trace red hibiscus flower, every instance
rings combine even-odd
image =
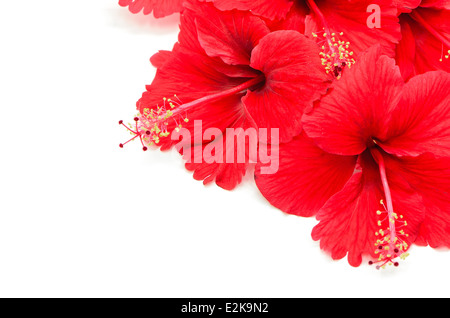
[[[172,50],[157,53],[151,60],[158,69],[154,79],[137,103],[139,113],[134,132],[145,144],[157,144],[162,150],[170,148],[179,142],[165,137],[180,125],[195,133],[195,120],[202,120],[202,134],[208,128],[215,128],[222,132],[229,128],[278,128],[280,141],[287,142],[301,132],[301,117],[304,109],[310,106],[326,92],[331,78],[327,75],[319,57],[319,49],[314,42],[296,31],[279,31],[271,33],[262,19],[248,12],[238,11],[218,11],[212,4],[187,1],[181,17],[179,40]],[[192,156],[186,165],[187,169],[194,171],[194,178],[208,183],[214,180],[220,186],[226,189],[232,189],[241,181],[249,162],[209,162],[193,157],[214,143],[227,141],[224,134],[210,141],[189,141]]]
[[[450,1],[446,0],[442,0],[410,1],[399,1],[399,10],[401,13],[399,17],[401,26],[402,38],[396,49],[396,59],[401,71],[402,75],[406,80],[415,75],[434,70],[443,70],[450,73]]]
[[[159,18],[167,16],[172,14],[176,12],[180,12],[182,10],[182,6],[183,0],[119,0],[119,5],[124,7],[128,6],[130,12],[134,13],[138,13],[143,11],[143,14],[147,15],[153,12],[154,18]]]
[[[377,258],[378,266],[389,264],[398,265],[397,258],[404,258],[411,244],[450,247],[450,74],[442,71],[433,71],[414,77],[405,84],[395,60],[381,54],[380,46],[376,46],[360,57],[355,66],[334,83],[331,90],[310,113],[303,115],[304,132],[289,143],[280,146],[279,171],[272,175],[259,174],[260,164],[256,166],[255,177],[257,186],[272,205],[288,213],[304,216],[316,216],[319,222],[312,231],[313,240],[320,240],[320,247],[330,253],[333,259],[341,259],[347,255],[348,261],[352,266],[359,266],[364,255]]]
[[[401,37],[397,14],[397,6],[390,0],[351,0],[347,1],[337,0],[237,0],[200,0],[211,2],[218,8],[224,10],[236,9],[243,10],[250,10],[255,14],[276,22],[271,25],[272,29],[294,29],[308,36],[316,35],[323,36],[323,43],[326,53],[332,54],[334,45],[342,41],[348,45],[355,54],[367,50],[371,45],[381,44],[384,53],[393,57],[396,45]],[[375,28],[370,22],[371,10],[375,4],[379,10],[379,24]]]

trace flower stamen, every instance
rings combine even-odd
[[[323,50],[319,53],[321,60],[322,64],[325,68],[327,74],[331,74],[333,76],[337,79],[340,79],[344,68],[346,67],[351,68],[354,63],[355,65],[355,59],[352,57],[354,52],[349,50],[350,42],[342,41],[338,39],[336,33],[331,33],[330,38],[326,32],[322,35],[328,39],[317,42],[321,46],[321,50]],[[319,34],[313,33],[313,38],[319,38]],[[342,31],[339,35],[343,35]]]
[[[341,79],[341,74],[346,65],[349,69],[356,62],[352,57],[354,53],[349,48],[351,43],[338,39],[343,36],[343,32],[337,33],[331,31],[324,16],[317,5],[313,0],[307,0],[309,6],[321,21],[323,25],[323,30],[320,37],[319,32],[312,32],[313,38],[319,39],[318,43],[321,47],[322,51],[319,53],[321,58],[322,64],[325,68],[327,74],[330,74],[337,79]],[[319,38],[325,38],[322,40]]]
[[[176,123],[176,129],[179,129],[183,126],[176,121],[174,108],[181,105],[179,102],[170,100],[172,99],[163,98],[163,105],[152,109],[144,109],[143,113],[138,115],[134,118],[135,126],[133,129],[131,124],[125,125],[120,119],[119,124],[124,126],[134,136],[126,142],[118,145],[122,148],[127,143],[137,138],[140,139],[144,151],[148,150],[147,146],[150,146],[155,144],[159,144],[161,138],[171,135],[167,128],[169,124],[168,120],[171,119]],[[187,118],[182,119],[187,122]]]
[[[395,213],[389,213],[388,209],[384,203],[384,200],[380,200],[380,204],[384,209],[383,211],[379,210],[377,211],[377,215],[381,215],[386,214],[384,218],[378,220],[377,223],[379,230],[375,232],[377,239],[375,243],[375,249],[374,253],[378,255],[378,259],[375,261],[370,261],[369,264],[377,264],[376,269],[385,268],[387,264],[397,266],[400,264],[396,261],[397,257],[403,260],[409,255],[406,251],[409,247],[405,240],[409,236],[401,228],[407,226],[406,221],[403,221],[403,215]]]

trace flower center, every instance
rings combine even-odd
[[[343,36],[343,32],[338,33],[332,32],[324,16],[317,5],[313,0],[307,0],[309,7],[321,21],[323,26],[323,32],[313,32],[312,34],[313,38],[317,39],[322,51],[319,53],[321,58],[322,64],[325,68],[327,74],[330,74],[339,80],[342,72],[346,65],[349,69],[356,61],[352,58],[353,54],[353,51],[349,50],[350,42],[343,41],[338,38]]]
[[[407,222],[403,220],[403,215],[400,214],[394,211],[391,193],[386,173],[385,165],[383,157],[377,148],[371,148],[370,150],[373,157],[378,164],[379,168],[380,176],[382,183],[385,199],[380,200],[380,204],[383,209],[376,212],[379,217],[377,224],[379,226],[379,230],[374,234],[378,237],[375,243],[375,252],[379,257],[375,262],[370,260],[369,264],[377,263],[376,269],[385,268],[386,264],[397,266],[400,264],[395,260],[398,258],[405,259],[408,255],[407,250],[409,245],[403,240],[409,235],[405,233],[403,228],[407,226]]]
[[[444,56],[447,60],[448,59],[450,58],[450,49],[447,50],[447,54],[444,55],[444,46],[448,48],[450,48],[450,40],[440,33],[431,25],[423,18],[417,10],[414,10],[409,14],[411,18],[412,18],[419,23],[432,35],[439,41],[442,42],[442,51],[440,60],[442,63]]]
[[[262,74],[256,77],[230,89],[213,94],[205,96],[187,103],[183,103],[175,94],[173,99],[164,97],[162,106],[157,105],[155,108],[144,108],[143,111],[134,118],[135,124],[131,124],[125,125],[121,119],[118,124],[123,125],[133,136],[126,142],[118,145],[122,148],[130,141],[139,138],[141,142],[144,151],[148,150],[147,146],[156,145],[160,143],[161,138],[167,137],[172,133],[168,129],[170,119],[174,122],[175,126],[174,130],[178,131],[182,126],[182,122],[188,122],[187,114],[190,109],[201,104],[212,102],[244,91],[264,82],[265,76]]]

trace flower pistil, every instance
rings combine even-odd
[[[187,117],[188,110],[193,107],[204,103],[213,102],[219,99],[244,91],[262,83],[265,78],[263,74],[232,88],[221,92],[205,96],[187,103],[183,103],[175,94],[173,99],[164,97],[162,106],[157,105],[153,108],[144,108],[141,113],[134,117],[135,124],[124,125],[123,120],[119,120],[119,124],[124,126],[134,136],[126,142],[118,145],[123,148],[125,144],[137,138],[140,139],[144,151],[148,150],[147,145],[159,145],[161,138],[170,136],[169,125],[169,120],[172,120],[175,124],[174,130],[177,131],[182,127],[182,122],[188,123],[189,119]]]
[[[395,260],[399,258],[404,260],[409,254],[406,252],[409,247],[405,240],[409,236],[403,228],[407,226],[407,222],[403,219],[403,215],[394,211],[391,194],[388,181],[383,157],[379,151],[375,148],[371,148],[372,155],[378,164],[386,202],[385,205],[384,200],[380,200],[380,204],[384,209],[376,211],[377,215],[381,218],[377,221],[377,225],[381,228],[375,233],[377,239],[375,243],[376,248],[375,253],[379,256],[376,261],[370,261],[369,264],[377,263],[376,269],[385,268],[386,264],[397,266],[400,264]]]

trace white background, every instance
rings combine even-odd
[[[358,268],[351,267],[346,260],[332,261],[309,236],[316,220],[285,215],[269,205],[258,192],[250,177],[236,190],[229,192],[214,186],[204,186],[185,170],[180,157],[175,152],[143,151],[137,141],[120,150],[118,144],[128,139],[130,135],[116,123],[121,119],[131,120],[135,113],[135,103],[156,72],[149,62],[150,56],[160,49],[170,49],[177,38],[179,15],[160,20],[140,14],[135,16],[117,5],[117,0],[43,1],[23,1],[3,1],[0,7],[0,104],[1,108],[0,205],[0,297],[446,297],[450,296],[450,252],[418,247],[412,247],[410,257],[398,268],[379,271],[365,264]]]

